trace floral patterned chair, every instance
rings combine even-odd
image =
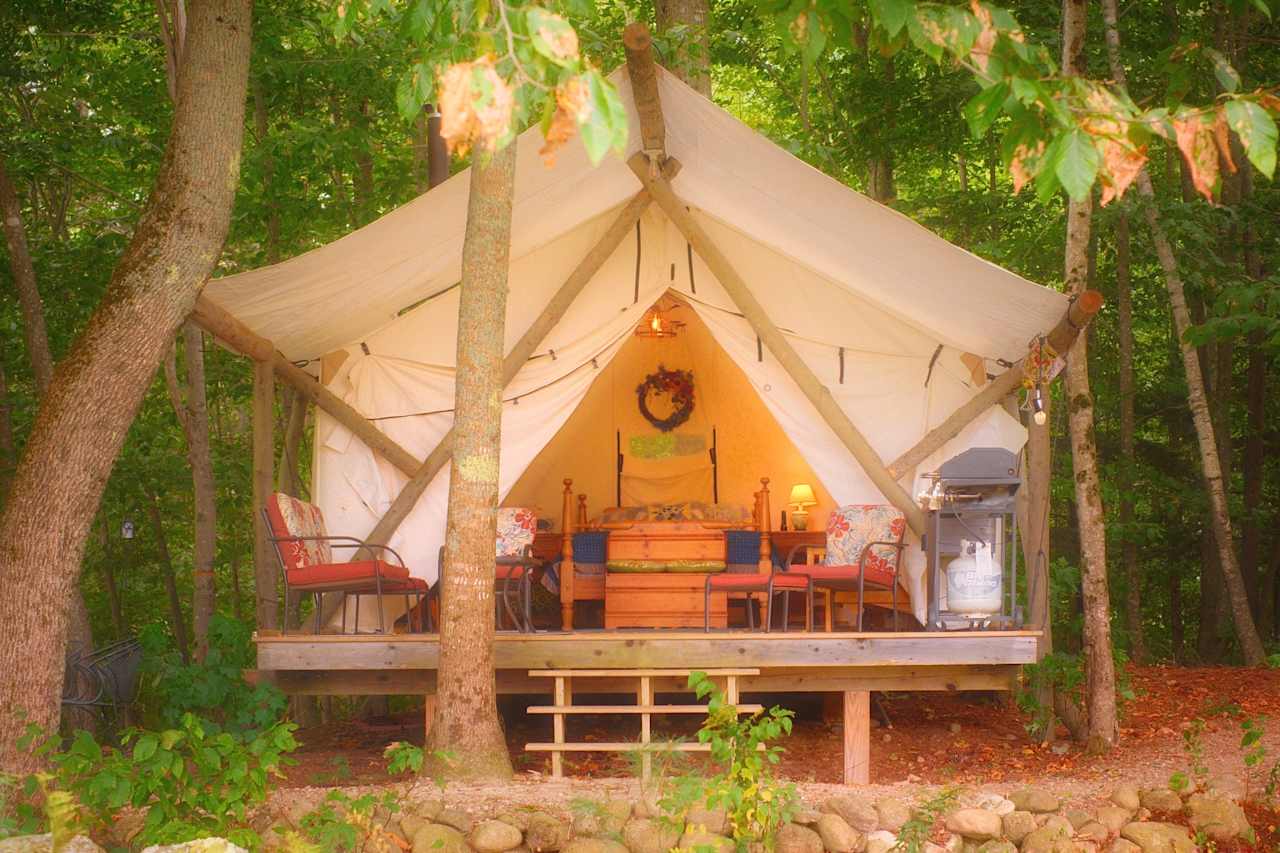
[[[404,595],[407,612],[412,612],[410,598],[422,599],[429,592],[425,580],[411,577],[401,557],[391,547],[367,543],[353,537],[328,535],[320,507],[282,493],[273,493],[263,510],[272,542],[284,576],[286,601],[291,591],[312,594],[315,600],[315,633],[320,631],[323,596],[329,592],[340,592],[356,598],[355,633],[359,631],[359,598],[373,593],[378,598],[379,632],[385,632],[385,618],[382,606],[383,595]],[[367,548],[394,558],[395,563],[374,559],[334,562],[333,548]],[[344,607],[342,629],[346,633],[346,611]]]
[[[533,557],[533,545],[537,527],[537,515],[533,509],[500,507],[497,511],[497,527],[495,565],[495,619],[501,627],[504,613],[517,631],[533,632],[532,611],[532,584],[536,570],[541,569],[541,561]],[[437,596],[443,587],[445,549],[442,545],[439,551],[439,576],[441,580],[435,588]]]
[[[787,573],[807,575],[811,579],[815,590],[827,591],[827,622],[830,626],[832,594],[837,590],[857,590],[857,630],[861,631],[863,626],[864,596],[866,587],[889,590],[892,601],[894,630],[898,630],[898,575],[905,546],[904,539],[906,524],[905,515],[895,507],[882,505],[849,505],[836,508],[829,517],[826,530],[825,558],[818,564],[797,564],[796,557],[807,545],[797,545],[787,557]]]

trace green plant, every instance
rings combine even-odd
[[[391,850],[395,843],[392,835],[386,826],[388,820],[401,811],[400,800],[394,792],[387,792],[379,796],[370,793],[359,797],[352,797],[340,791],[331,791],[317,808],[303,816],[300,822],[303,837],[325,851]]]
[[[912,810],[912,816],[903,826],[899,832],[897,843],[891,849],[891,853],[922,853],[927,844],[934,825],[940,816],[951,808],[958,796],[960,789],[952,787],[942,790],[930,798],[918,802]]]
[[[288,701],[279,690],[268,684],[251,685],[244,678],[244,671],[255,667],[255,654],[250,628],[244,623],[215,614],[209,625],[209,650],[203,662],[185,663],[163,626],[151,625],[141,630],[139,638],[144,650],[143,676],[146,694],[157,709],[161,724],[171,728],[179,725],[184,714],[191,713],[203,719],[206,731],[222,728],[232,732],[251,733],[269,728],[285,715]]]
[[[770,850],[777,832],[797,809],[797,795],[793,785],[781,783],[774,778],[771,768],[779,762],[783,749],[770,743],[791,732],[793,712],[777,707],[743,717],[704,672],[692,672],[687,681],[698,697],[708,699],[708,713],[697,735],[698,741],[709,746],[712,759],[720,770],[708,779],[687,776],[677,780],[673,790],[659,801],[663,812],[671,818],[682,818],[693,805],[704,802],[710,808],[724,807],[733,839],[739,851],[745,851],[754,844],[762,844]]]
[[[1083,656],[1055,651],[1036,663],[1024,665],[1022,684],[1014,699],[1020,710],[1030,718],[1025,725],[1028,734],[1035,738],[1042,737],[1055,718],[1053,707],[1046,707],[1040,700],[1040,694],[1047,688],[1062,694],[1078,706],[1082,706],[1085,677]],[[1122,649],[1115,649],[1113,653],[1116,676],[1116,694],[1118,710],[1122,715],[1126,705],[1136,697],[1127,673],[1128,656]]]
[[[1171,789],[1180,793],[1190,789],[1193,778],[1199,787],[1203,788],[1208,776],[1208,768],[1205,762],[1203,739],[1205,721],[1201,718],[1196,718],[1188,723],[1182,730],[1183,748],[1188,760],[1190,776],[1180,771],[1173,773],[1168,784]]]
[[[51,826],[55,825],[53,806],[70,806],[77,823],[91,832],[106,827],[121,808],[129,805],[147,812],[137,840],[143,844],[179,843],[210,835],[221,835],[245,846],[256,846],[256,834],[245,825],[247,807],[264,802],[272,776],[280,776],[280,767],[292,763],[287,754],[297,748],[293,724],[279,723],[252,735],[208,731],[202,721],[189,713],[183,715],[177,728],[160,731],[126,730],[120,748],[100,745],[90,732],[79,731],[65,752],[58,737],[40,740],[41,732],[30,726],[24,740],[48,759],[55,769],[44,792]]]
[[[1264,742],[1265,730],[1265,717],[1245,718],[1240,721],[1241,733],[1240,747],[1244,765],[1245,799],[1249,799],[1251,788],[1259,783],[1265,804],[1271,805],[1274,801],[1280,785],[1280,760],[1273,762],[1270,768],[1266,769],[1267,750]]]
[[[0,839],[15,836],[37,833],[44,827],[45,823],[41,809],[36,806],[34,798],[38,791],[38,779],[33,775],[22,778],[6,774],[0,774]]]

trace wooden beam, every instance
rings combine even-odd
[[[648,194],[641,191],[624,206],[606,232],[581,261],[506,357],[503,364],[503,386],[509,384],[577,297],[612,254],[627,234],[631,233],[650,202]],[[366,539],[371,543],[385,545],[414,507],[432,481],[452,456],[454,434],[451,428],[422,463],[409,473],[410,479]],[[673,165],[668,173],[675,175],[679,166]]]
[[[994,405],[999,405],[1005,397],[1016,392],[1022,383],[1024,358],[993,380],[977,395],[960,407],[941,424],[929,432],[913,447],[887,466],[892,477],[901,477],[957,435],[974,420]],[[1071,303],[1065,315],[1046,336],[1048,344],[1060,355],[1064,356],[1101,308],[1105,298],[1097,291],[1085,291]]]
[[[684,235],[694,250],[704,261],[763,342],[832,430],[854,457],[887,500],[904,513],[908,524],[918,534],[923,533],[926,525],[924,513],[907,492],[888,472],[879,456],[834,398],[773,322],[729,259],[724,255],[674,192],[665,177],[651,177],[647,158],[642,154],[635,154],[628,163],[655,201]]]
[[[870,692],[866,690],[843,691],[843,780],[845,785],[864,785],[870,782],[869,748],[870,744]]]
[[[273,468],[274,458],[274,381],[272,364],[266,361],[253,361],[252,413],[252,515],[254,538],[255,593],[257,624],[260,628],[273,629],[278,625],[278,567],[262,510],[274,488]]]
[[[660,165],[666,159],[665,140],[665,125],[657,83],[658,70],[652,53],[652,38],[646,25],[640,22],[632,22],[624,28],[623,41],[627,67],[632,89],[633,98],[639,117],[643,151],[650,157],[651,162]]]
[[[410,476],[420,468],[420,462],[416,457],[380,430],[368,419],[279,352],[271,342],[251,330],[231,314],[202,295],[198,298],[192,317],[196,323],[234,349],[257,361],[271,363],[277,377],[287,382],[304,397],[317,405],[354,434],[373,451]]]

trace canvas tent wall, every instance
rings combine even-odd
[[[664,72],[658,75],[670,153],[683,165],[673,187],[744,278],[752,294],[884,460],[898,456],[977,392],[962,354],[1012,362],[1022,357],[1030,340],[1055,324],[1066,310],[1066,298],[971,255],[804,164]],[[279,265],[210,282],[205,294],[293,359],[316,359],[341,349],[347,355],[329,387],[421,459],[450,427],[458,281],[469,177],[463,172],[426,195],[346,237]],[[597,370],[609,363],[648,307],[669,288],[685,296],[837,503],[879,503],[885,499],[748,325],[714,276],[656,205],[641,218],[635,241],[623,241],[515,378],[504,395],[501,485],[504,495],[583,399]],[[548,169],[537,154],[541,134],[536,128],[520,136],[518,154],[506,344],[509,349],[588,250],[639,186],[626,162],[611,156],[594,169],[575,140]],[[369,530],[407,479],[323,413],[317,419],[314,496],[334,529],[358,535]],[[442,470],[392,541],[421,577],[432,578],[443,531],[448,475]],[[994,406],[901,480],[910,493],[916,491],[915,475],[971,445],[1019,447],[1026,438],[1020,423]],[[920,602],[921,554],[915,549],[910,583]],[[625,102],[631,101],[627,79],[616,74]],[[635,132],[628,155],[640,146]]]

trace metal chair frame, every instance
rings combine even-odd
[[[66,706],[89,709],[94,713],[105,714],[106,708],[116,713],[123,707],[127,707],[135,701],[138,690],[138,674],[142,659],[142,648],[137,639],[129,639],[87,652],[74,651],[67,655],[63,692],[61,703]],[[88,691],[82,694],[76,691],[81,684],[88,685]]]
[[[898,596],[898,576],[900,572],[902,556],[907,546],[903,541],[878,540],[867,543],[859,554],[856,577],[842,578],[810,577],[811,585],[817,588],[826,588],[833,591],[840,590],[857,589],[857,621],[856,630],[863,631],[865,605],[865,562],[873,547],[889,547],[896,551],[892,572],[890,587],[893,616],[893,631],[897,632],[899,627]],[[813,546],[801,543],[793,547],[787,558],[785,572],[799,574],[804,572],[804,567],[793,569],[796,554]],[[834,606],[834,598],[829,599],[828,606]],[[873,588],[884,588],[879,584],[873,583]]]
[[[766,604],[764,618],[765,633],[771,633],[774,595],[783,595],[783,615],[782,632],[788,631],[790,598],[791,594],[799,592],[805,594],[806,608],[805,631],[812,631],[814,605],[813,590],[813,579],[807,576],[804,590],[788,589],[776,589],[775,584],[775,573],[764,575],[746,573],[738,575],[708,574],[704,586],[704,631],[709,632],[711,628],[710,623],[711,597],[713,590],[713,579],[717,577],[733,577],[741,583],[741,588],[725,590],[726,594],[735,593],[744,593],[748,596],[746,609],[747,613],[748,630],[755,631],[754,610],[750,596],[761,591],[766,594]]]
[[[534,633],[532,614],[532,578],[534,571],[542,561],[534,556],[532,544],[524,546],[522,555],[495,557],[495,566],[524,568],[516,578],[511,577],[511,572],[500,578],[495,575],[495,625],[501,625],[503,610],[519,633]],[[445,547],[441,546],[438,553],[439,578],[434,588],[437,599],[441,598],[443,588]],[[514,592],[517,597],[518,611],[512,606],[513,580],[517,585]],[[431,593],[429,590],[427,611],[429,620],[429,602]]]

